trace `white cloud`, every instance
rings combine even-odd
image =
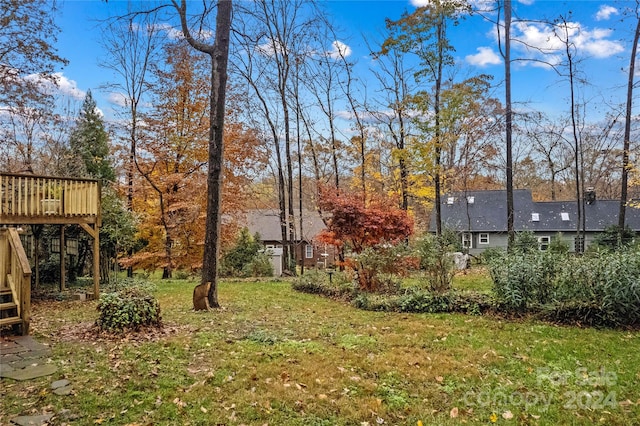
[[[278,51],[278,53],[283,55],[287,52],[285,46],[281,44],[279,40],[271,40],[267,42],[262,44],[261,44],[256,47],[257,52],[262,54],[266,56],[274,56],[275,52]]]
[[[155,24],[153,28],[157,31],[164,31],[169,39],[174,40],[179,40],[184,39],[184,35],[182,30],[171,25],[167,23],[161,23],[159,24]],[[207,30],[201,30],[197,32],[194,32],[190,29],[193,36],[201,40],[208,40],[213,38],[214,32]]]
[[[590,30],[575,22],[568,22],[565,26],[557,28],[555,32],[550,25],[539,23],[534,24],[519,22],[513,25],[513,38],[512,47],[522,53],[530,59],[536,59],[553,63],[553,56],[562,56],[565,49],[567,39],[579,53],[600,59],[610,57],[625,50],[620,42],[608,39],[612,34],[612,30],[597,28]]]
[[[483,67],[490,65],[496,65],[502,63],[501,57],[497,54],[489,47],[478,47],[477,49],[478,53],[473,55],[467,55],[465,58],[466,62],[472,65]]]
[[[328,56],[334,59],[346,58],[350,56],[352,52],[351,47],[340,41],[337,40],[332,43],[332,49],[327,52],[327,57]]]
[[[45,78],[39,74],[31,74],[24,77],[26,80],[39,85],[42,90],[49,94],[68,96],[77,100],[83,100],[87,93],[78,88],[76,81],[69,79],[60,72],[52,74],[53,80]]]
[[[127,99],[125,95],[119,92],[110,92],[107,97],[107,101],[112,104],[120,107],[124,107],[127,106]]]
[[[596,21],[606,20],[610,19],[612,15],[616,15],[620,12],[617,11],[619,10],[614,7],[607,5],[601,5],[598,11],[595,16]]]

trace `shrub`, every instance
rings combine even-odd
[[[396,291],[400,288],[400,284],[399,277],[408,273],[411,269],[415,269],[417,265],[417,260],[412,256],[410,251],[406,244],[402,243],[396,245],[386,244],[385,243],[372,247],[368,247],[352,258],[350,263],[357,272],[357,279],[360,289],[373,292],[392,293]]]
[[[350,300],[354,298],[358,292],[353,282],[348,279],[347,275],[341,272],[332,272],[332,277],[330,282],[328,272],[320,270],[311,270],[300,276],[295,279],[292,284],[292,289],[306,293],[323,295],[327,297]]]
[[[600,234],[596,236],[592,245],[593,246],[599,247],[611,250],[617,250],[622,248],[631,246],[633,242],[635,234],[633,230],[627,226],[622,229],[617,225],[610,225]]]
[[[570,247],[568,242],[562,238],[563,234],[558,232],[551,240],[548,249],[551,252],[557,254],[565,254],[569,253]]]
[[[431,234],[427,234],[417,242],[417,250],[420,261],[420,268],[425,271],[428,283],[431,290],[440,293],[448,291],[450,289],[453,277],[455,274],[455,266],[453,257],[451,255],[452,247],[448,244],[448,240],[442,236],[438,237]]]
[[[516,250],[512,253],[506,253],[502,256],[493,258],[489,264],[489,268],[493,282],[493,290],[499,305],[509,310],[524,311],[550,302],[554,287],[554,281],[559,268],[568,257],[547,251],[543,252],[530,250],[526,244],[520,249]]]
[[[485,249],[480,256],[480,263],[487,265],[494,259],[500,258],[506,254],[505,249],[496,247],[490,247],[492,248]]]
[[[245,277],[264,277],[273,276],[274,273],[270,258],[267,254],[263,253],[257,253],[248,263],[243,266],[242,271],[242,275]]]
[[[161,326],[161,320],[160,307],[157,300],[148,292],[136,287],[132,287],[116,292],[106,293],[101,296],[97,308],[99,316],[95,323],[101,331],[120,332],[127,330],[131,330],[138,331],[141,327],[152,326]]]
[[[353,306],[360,309],[372,311],[379,311],[413,313],[460,313],[474,315],[479,315],[492,309],[493,303],[489,296],[475,292],[461,293],[452,291],[445,293],[436,293],[423,289],[414,287],[409,289],[402,295],[385,295],[366,293],[359,293],[352,301]]]
[[[250,274],[255,270],[264,271],[262,259],[256,259],[259,255],[262,248],[260,236],[257,234],[252,237],[249,233],[249,230],[245,227],[240,232],[233,247],[223,254],[220,264],[219,272],[220,276],[227,277],[243,277],[254,276]],[[251,264],[256,260],[256,264],[252,265]]]
[[[516,234],[514,242],[514,247],[515,251],[522,253],[530,253],[538,250],[539,247],[538,240],[535,235],[532,231],[524,231]]]
[[[512,313],[528,311],[539,312],[545,317],[564,322],[578,322],[583,324],[611,326],[627,326],[640,324],[640,251],[636,247],[614,252],[598,251],[580,256],[559,255],[549,252],[513,252],[490,262],[490,270],[494,285],[493,289],[499,306]]]

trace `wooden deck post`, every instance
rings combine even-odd
[[[99,257],[100,251],[99,232],[96,228],[96,230],[93,242],[93,275],[94,293],[94,297],[96,300],[99,299],[100,285],[100,261]]]
[[[66,267],[65,263],[66,253],[65,228],[65,225],[61,225],[60,230],[60,291],[66,290]]]

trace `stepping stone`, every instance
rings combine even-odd
[[[0,355],[0,364],[2,364],[11,363],[22,359],[21,357],[16,354],[11,354],[5,355],[3,353],[1,357]]]
[[[44,414],[46,415],[28,416],[21,416],[11,420],[11,423],[16,425],[23,426],[37,426],[46,425],[50,421],[54,414]]]
[[[53,393],[59,396],[64,396],[69,395],[72,393],[73,389],[72,385],[65,385],[67,386],[60,387],[53,390]]]
[[[19,354],[20,357],[24,359],[47,357],[51,355],[51,349],[44,347],[46,348],[40,349],[27,351]]]
[[[34,351],[44,350],[50,348],[48,346],[38,342],[30,336],[18,336],[11,338],[15,343],[29,350]]]
[[[2,374],[5,372],[11,372],[15,370],[15,369],[12,365],[8,364],[0,364],[0,377],[2,377]]]
[[[65,379],[61,379],[63,380],[58,380],[53,382],[51,385],[51,389],[53,390],[64,387],[70,384],[70,381]]]
[[[37,365],[42,365],[46,364],[46,360],[42,359],[20,359],[20,360],[9,363],[7,364],[10,366],[15,370],[23,369],[29,367],[33,367]]]
[[[26,367],[22,369],[12,371],[2,372],[2,377],[10,378],[16,380],[22,381],[45,376],[53,374],[57,371],[57,367],[52,364],[45,364],[43,365],[39,365]]]

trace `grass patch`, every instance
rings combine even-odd
[[[488,424],[494,414],[499,424],[632,424],[640,415],[640,397],[637,355],[640,351],[639,332],[562,327],[529,319],[510,321],[487,317],[456,314],[416,314],[362,311],[341,302],[291,290],[289,282],[222,282],[219,293],[222,309],[207,313],[191,312],[192,282],[181,280],[157,281],[156,297],[163,311],[164,332],[141,339],[129,334],[118,340],[91,337],[87,330],[97,317],[96,302],[38,302],[33,305],[32,335],[53,347],[52,362],[59,366],[56,375],[26,382],[2,379],[1,425],[18,416],[46,411],[60,413],[56,424],[92,425],[96,424],[231,425],[334,425],[375,424],[416,425],[419,419],[424,424]],[[72,382],[74,395],[58,396],[49,392],[50,383],[64,377]]]

